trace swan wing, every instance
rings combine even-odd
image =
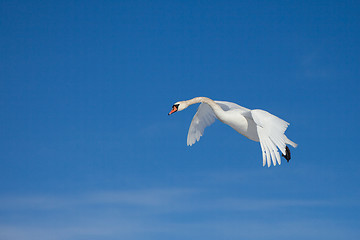
[[[267,129],[265,129],[261,126],[257,126],[257,130],[259,138],[262,151],[263,159],[263,166],[267,165],[269,168],[271,165],[271,161],[275,167],[276,163],[281,164],[281,159],[277,147],[269,136]]]
[[[194,144],[196,142],[200,140],[200,138],[204,133],[205,128],[209,126],[215,121],[216,117],[213,111],[209,105],[205,103],[201,103],[196,113],[193,118],[188,132],[187,141],[187,145],[190,146]],[[228,111],[234,109],[239,109],[243,111],[244,112],[248,112],[251,110],[246,108],[245,108],[231,102],[221,101],[215,101],[224,111]]]
[[[188,132],[187,141],[187,145],[189,146],[193,145],[197,140],[198,142],[200,138],[204,133],[205,128],[211,125],[215,121],[216,117],[213,111],[209,105],[205,103],[201,103],[199,106],[197,111],[193,118]]]
[[[216,103],[225,111],[231,110],[234,109],[239,109],[245,112],[250,111],[250,109],[248,109],[237,104],[231,102],[221,101],[215,101],[215,103]]]
[[[289,123],[263,110],[255,110],[251,110],[251,115],[253,119],[257,126],[257,130],[259,138],[263,156],[263,167],[266,163],[269,168],[272,162],[275,167],[276,163],[281,164],[281,159],[278,150],[279,149],[285,156],[286,152],[285,153],[286,144],[290,140],[286,137],[284,133],[287,128]]]

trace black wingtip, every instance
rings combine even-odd
[[[289,149],[287,145],[285,151],[286,154],[284,155],[283,153],[282,155],[287,161],[288,163],[291,158],[291,154]]]

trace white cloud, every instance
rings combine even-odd
[[[308,239],[318,239],[313,237],[333,239],[339,233],[344,233],[353,231],[340,224],[323,219],[303,219],[296,216],[292,220],[287,216],[278,215],[279,210],[292,209],[305,210],[309,207],[324,207],[337,205],[333,202],[324,200],[282,199],[248,199],[239,197],[219,196],[212,198],[207,197],[207,191],[201,189],[179,188],[177,189],[149,189],[126,191],[102,191],[83,194],[55,196],[47,195],[25,196],[3,196],[0,201],[0,239],[25,240],[40,239],[67,240],[88,238],[95,239],[175,239],[191,239],[195,238],[212,239],[231,239],[235,238],[262,239],[267,236],[279,239],[293,237],[293,233]],[[258,221],[247,216],[255,216]],[[327,229],[333,225],[334,229]],[[272,219],[271,215],[278,216]]]
[[[206,193],[206,190],[180,188],[178,189],[148,189],[128,191],[102,191],[75,195],[63,195],[59,196],[53,195],[15,196],[3,196],[0,200],[0,210],[22,210],[26,209],[37,210],[58,210],[71,208],[91,206],[114,206],[118,207],[125,206],[130,207],[153,208],[168,209],[168,211],[173,211],[177,209],[194,211],[195,209],[204,210],[214,209],[242,210],[246,211],[253,210],[260,210],[267,208],[291,207],[296,206],[301,207],[327,205],[336,204],[332,201],[318,200],[280,199],[255,199],[239,197],[233,197],[221,196],[211,199],[202,197],[200,193]]]

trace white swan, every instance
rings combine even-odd
[[[218,101],[214,101],[206,97],[198,97],[185,101],[180,101],[175,103],[168,115],[178,111],[182,111],[192,104],[201,103],[191,123],[187,138],[187,145],[190,146],[200,139],[204,132],[205,128],[213,123],[217,117],[222,122],[230,126],[238,132],[251,140],[260,142],[263,156],[263,167],[266,163],[269,168],[272,162],[275,167],[276,163],[280,165],[281,161],[278,149],[282,152],[282,156],[289,161],[291,157],[289,148],[285,145],[288,144],[297,148],[297,144],[288,139],[284,133],[289,124],[285,121],[263,110],[256,109],[252,110],[242,107],[232,102]]]

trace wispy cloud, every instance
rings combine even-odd
[[[91,205],[127,205],[147,207],[163,206],[173,201],[178,200],[189,195],[195,191],[191,189],[146,189],[144,190],[122,191],[103,191],[70,195],[49,195],[45,194],[39,195],[11,196],[3,196],[0,200],[0,209],[55,209],[53,210],[73,207]]]
[[[308,79],[315,80],[315,79],[319,81],[322,80],[327,79],[336,75],[333,68],[329,68],[325,62],[323,54],[319,51],[314,50],[314,51],[308,53],[303,55],[301,61],[301,67],[303,76]]]
[[[305,209],[310,207],[332,206],[333,202],[324,200],[284,199],[250,199],[238,197],[219,196],[215,198],[206,197],[209,190],[188,188],[168,189],[149,189],[125,191],[103,191],[72,195],[53,196],[49,195],[19,196],[3,196],[0,201],[0,211],[2,215],[0,219],[0,239],[26,240],[37,239],[49,239],[60,240],[85,238],[98,239],[170,239],[189,239],[195,236],[206,239],[212,239],[242,237],[249,239],[260,239],[266,236],[265,232],[269,232],[278,237],[290,237],[291,233],[298,232],[297,226],[301,226],[308,234],[301,232],[299,236],[307,237],[311,236],[326,237],[331,235],[326,232],[327,226],[336,223],[314,218],[310,222],[297,218],[291,219],[285,218],[281,220],[278,210],[288,208]],[[249,214],[263,217],[255,221]],[[341,226],[341,231],[348,231],[345,226]],[[315,227],[322,230],[316,234]],[[226,219],[217,217],[227,215]],[[271,219],[274,214],[277,218]],[[270,213],[264,215],[264,211]]]
[[[161,209],[169,208],[168,211],[174,211],[180,207],[183,210],[193,210],[197,209],[202,210],[209,208],[216,209],[243,210],[247,211],[252,210],[261,210],[265,208],[291,207],[296,206],[300,207],[313,206],[323,206],[335,204],[333,201],[325,200],[310,200],[288,199],[255,199],[239,197],[228,197],[224,196],[211,199],[202,196],[201,193],[206,193],[207,190],[179,188],[177,189],[150,189],[127,191],[103,191],[71,195],[49,195],[45,194],[41,195],[2,196],[0,200],[0,210],[23,210],[27,209],[36,210],[59,210],[63,209],[89,206],[125,206],[130,207],[155,208],[159,207]]]

